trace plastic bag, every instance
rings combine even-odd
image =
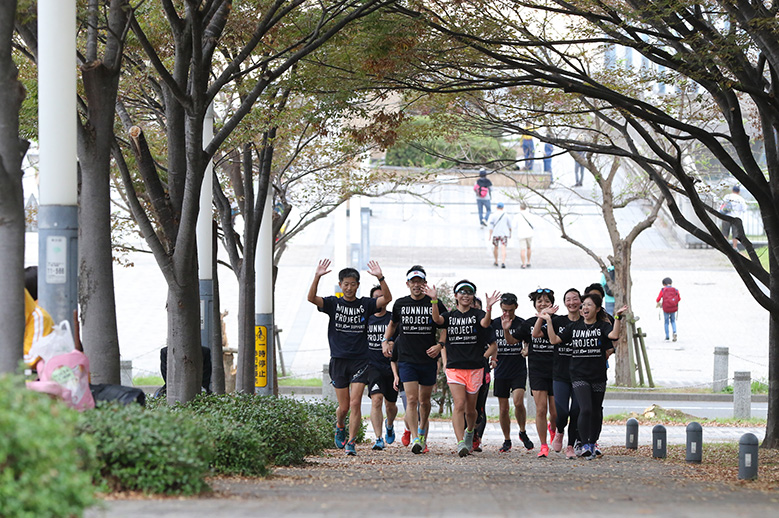
[[[95,404],[89,385],[89,360],[83,352],[73,350],[68,353],[55,356],[46,362],[40,377],[41,382],[55,382],[60,385],[70,393],[70,399],[65,398],[66,403],[79,410],[94,408]]]
[[[64,320],[57,325],[53,327],[52,332],[38,339],[32,346],[28,354],[33,358],[39,357],[45,362],[58,355],[67,354],[75,350],[75,344],[69,322]]]

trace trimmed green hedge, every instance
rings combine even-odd
[[[90,474],[95,458],[95,448],[92,438],[75,433],[82,417],[78,412],[46,395],[25,389],[20,377],[2,376],[0,382],[0,514],[5,518],[80,516],[86,508],[95,502],[92,481]]]

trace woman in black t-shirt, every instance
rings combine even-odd
[[[549,341],[553,344],[571,344],[571,358],[569,368],[572,386],[580,408],[578,423],[578,432],[583,444],[582,457],[594,458],[596,434],[602,421],[602,404],[606,389],[607,371],[606,360],[609,353],[614,350],[611,341],[619,338],[621,316],[628,310],[625,305],[614,313],[615,322],[613,328],[602,308],[602,299],[598,294],[590,293],[583,297],[581,312],[583,318],[567,326],[558,337],[553,325],[548,326]],[[540,315],[550,323],[552,319],[547,315]]]
[[[457,452],[460,457],[468,455],[472,448],[477,415],[476,405],[479,391],[484,379],[484,361],[487,357],[493,363],[497,348],[496,342],[486,346],[489,335],[485,331],[491,326],[491,308],[501,295],[497,292],[486,296],[485,312],[473,307],[475,285],[469,281],[463,280],[455,284],[454,290],[457,308],[439,315],[437,303],[437,292],[434,286],[426,288],[426,294],[431,297],[433,321],[438,325],[445,326],[447,332],[445,348],[447,382],[452,393],[453,403],[452,422],[457,441]]]
[[[557,414],[556,433],[552,443],[552,449],[559,453],[562,449],[565,427],[568,426],[568,440],[565,454],[568,459],[576,458],[574,451],[575,443],[578,438],[577,433],[577,423],[579,412],[579,406],[572,389],[569,367],[571,356],[570,344],[562,343],[554,345],[554,357],[553,380],[554,400]],[[554,328],[558,335],[570,324],[578,321],[582,318],[580,313],[582,301],[580,292],[574,287],[565,292],[563,302],[568,311],[567,315],[562,315],[553,319]]]

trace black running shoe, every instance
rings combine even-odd
[[[510,451],[512,447],[512,443],[510,439],[504,440],[503,444],[499,450],[501,452],[506,452]]]
[[[529,438],[526,432],[522,431],[519,432],[519,437],[522,442],[527,450],[531,450],[535,447],[533,443]]]

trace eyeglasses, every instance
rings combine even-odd
[[[474,293],[474,292],[468,289],[462,289],[457,292],[458,293],[464,295],[473,295]]]

